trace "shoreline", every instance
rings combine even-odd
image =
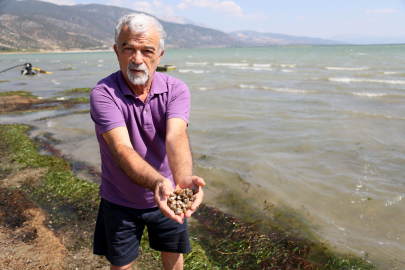
[[[45,51],[34,51],[16,52],[0,52],[0,55],[5,54],[3,55],[12,54],[42,54],[61,53],[81,53],[100,52],[114,52],[114,50],[112,49],[108,49],[106,50],[71,50],[67,51],[57,50],[51,51],[53,50]]]
[[[260,256],[260,252],[253,253],[246,247],[253,247],[256,243],[251,241],[256,232],[262,232],[263,227],[267,232],[263,235],[270,235],[265,239],[271,239],[272,232],[281,238],[274,237],[276,243],[283,238],[296,240],[294,248],[302,246],[302,240],[296,232],[292,233],[298,238],[291,238],[291,233],[285,230],[276,227],[277,224],[271,224],[271,220],[264,221],[260,225],[252,227],[249,222],[244,223],[227,214],[225,212],[202,205],[201,212],[195,214],[202,215],[202,219],[199,215],[196,222],[193,217],[190,223],[190,235],[192,239],[197,240],[197,242],[193,242],[200,254],[207,254],[207,257],[195,261],[201,265],[207,265],[207,261],[211,261],[217,265],[227,266],[236,264],[235,254],[242,258],[246,259],[246,265],[250,265]],[[53,146],[57,140],[50,137],[45,140],[33,141],[24,135],[17,135],[24,138],[24,144],[32,145],[27,149],[20,149],[21,153],[12,150],[9,155],[13,156],[17,155],[21,159],[16,159],[14,163],[29,163],[24,166],[32,167],[38,166],[38,164],[32,164],[26,160],[34,151],[38,152],[38,147],[48,152],[51,156],[34,155],[36,159],[43,159],[62,164],[62,172],[58,169],[47,178],[41,186],[41,191],[34,191],[32,197],[38,204],[43,205],[47,209],[59,209],[56,214],[52,211],[48,212],[48,220],[52,222],[53,226],[60,226],[69,232],[71,226],[78,225],[73,223],[68,228],[62,226],[66,223],[60,223],[60,217],[64,220],[64,216],[68,213],[73,214],[78,221],[84,216],[84,224],[87,229],[86,236],[93,234],[87,227],[92,226],[97,202],[94,198],[98,197],[95,193],[96,185],[76,177],[73,173],[70,168],[73,161],[67,161],[57,152]],[[309,243],[312,249],[312,253],[318,256],[315,265],[320,265],[329,266],[329,269],[342,269],[333,265],[335,261],[341,263],[347,261],[352,266],[358,267],[363,261],[352,256],[336,255],[325,247],[323,243],[318,243],[315,241],[305,240],[305,243]],[[213,196],[220,195],[222,200],[218,200],[225,208],[237,208],[242,212],[250,212],[252,219],[251,223],[257,223],[257,212],[247,209],[249,205],[235,198],[235,194],[231,192],[225,194],[214,194]],[[244,241],[248,241],[249,246],[241,246],[231,254],[220,248],[228,245],[233,246]],[[64,186],[70,181],[77,183],[76,185],[89,187],[88,192],[84,193],[82,188],[76,187],[71,190],[60,189],[60,185]],[[236,240],[230,239],[226,235],[235,234],[236,228],[239,233],[242,226],[247,233],[243,234],[238,233]],[[6,129],[17,127],[22,130],[27,129],[19,125],[12,125],[8,126],[0,125],[0,131]],[[63,182],[54,182],[58,177],[59,173],[63,173],[68,178],[57,180]],[[273,209],[275,215],[283,216],[283,209]],[[308,265],[314,261],[313,257],[309,261],[304,256],[300,258]],[[227,221],[232,219],[237,228],[227,226]],[[269,248],[273,242],[266,242],[267,244],[263,246],[264,249]],[[367,264],[356,269],[371,269]],[[151,254],[152,257],[157,255],[152,251],[148,249],[147,254]],[[279,248],[288,248],[288,242],[278,247]],[[211,243],[216,243],[222,241],[221,246],[212,245]],[[88,246],[90,242],[86,240],[84,246]],[[304,249],[302,255],[309,254]],[[61,232],[62,242],[65,236]],[[78,238],[71,241],[83,241]],[[25,188],[27,193],[31,189]],[[263,265],[266,265],[267,261],[263,261]],[[220,228],[215,224],[221,224]],[[69,206],[68,210],[63,207]],[[295,264],[292,261],[290,266]],[[147,245],[143,248],[147,250]],[[294,259],[296,255],[290,257]],[[90,212],[85,209],[91,209]],[[27,183],[23,183],[23,187]],[[221,189],[218,185],[217,189]]]

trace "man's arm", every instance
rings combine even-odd
[[[171,209],[167,206],[167,196],[169,196],[173,189],[172,182],[168,179],[164,177],[142,158],[133,148],[130,140],[128,131],[126,127],[118,127],[101,134],[108,144],[116,162],[121,169],[126,173],[131,180],[151,190],[155,193],[155,202],[165,216],[182,224],[183,220],[181,217],[175,215]]]
[[[193,175],[192,168],[192,159],[188,137],[186,132],[187,124],[182,118],[171,118],[167,120],[166,129],[166,150],[170,167],[177,187],[184,189],[198,186],[199,190],[196,195],[196,199],[189,210],[184,215],[189,218],[201,203],[204,195],[202,188],[200,187],[206,185],[202,178]]]

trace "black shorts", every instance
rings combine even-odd
[[[135,209],[115,204],[105,200],[101,199],[96,225],[94,236],[94,248],[93,253],[97,255],[104,255],[111,264],[115,266],[123,266],[128,264],[135,260],[139,254],[139,247],[145,225],[147,226],[149,237],[149,244],[151,248],[160,251],[178,253],[188,253],[191,249],[188,232],[186,218],[183,225],[166,217],[162,214],[159,208],[141,209]]]

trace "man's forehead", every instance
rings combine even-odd
[[[131,30],[129,26],[125,25],[122,29],[121,33],[120,33],[119,37],[122,41],[136,39],[143,39],[152,41],[159,40],[159,34],[156,28],[155,27],[151,27],[145,31],[141,33],[140,33],[135,30]]]

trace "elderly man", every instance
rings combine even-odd
[[[203,179],[192,175],[192,161],[188,138],[186,133],[190,104],[190,96],[188,88],[182,81],[155,71],[164,53],[165,30],[155,18],[142,14],[127,14],[119,20],[116,27],[114,48],[121,70],[100,81],[93,89],[91,95],[91,116],[95,124],[96,135],[100,146],[102,165],[100,192],[101,199],[94,237],[94,254],[105,255],[111,264],[111,269],[131,269],[134,261],[138,256],[139,245],[145,225],[148,227],[150,247],[161,252],[162,263],[165,269],[183,269],[183,254],[191,250],[188,234],[186,218],[191,216],[203,199],[203,193],[201,186],[205,185]],[[195,201],[188,211],[177,217],[167,205],[167,198],[174,189],[198,187]]]

